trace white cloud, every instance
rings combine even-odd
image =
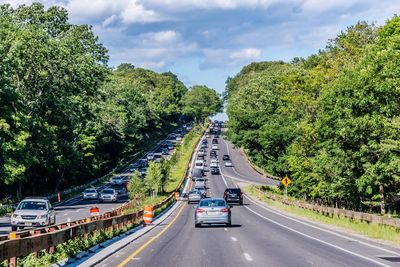
[[[295,2],[299,0],[148,0],[144,2],[146,2],[153,6],[162,6],[171,9],[179,10],[180,9],[212,9],[216,8],[223,9],[235,9],[243,7],[246,8],[255,8],[259,7],[266,8],[272,4],[282,2],[282,3]]]
[[[230,67],[230,68],[235,67],[242,66],[250,62],[258,60],[261,58],[262,51],[260,49],[252,48],[246,48],[237,50],[231,49],[204,49],[203,52],[206,59],[201,63],[200,68],[203,69],[217,68]]]
[[[178,37],[178,33],[174,31],[168,30],[169,31],[164,31],[158,32],[153,34],[153,39],[158,42],[170,42],[176,40]]]

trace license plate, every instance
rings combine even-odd
[[[218,214],[218,211],[208,211],[207,214],[210,215],[214,215]]]
[[[32,223],[28,222],[24,224],[27,226],[32,226]]]

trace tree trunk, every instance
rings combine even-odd
[[[379,189],[381,201],[380,210],[381,208],[381,215],[384,215],[386,211],[385,210],[385,202],[384,189],[383,184],[380,184],[379,187]]]
[[[17,199],[22,199],[22,181],[20,180],[19,179],[18,184]]]

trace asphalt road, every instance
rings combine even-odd
[[[361,266],[400,266],[400,249],[387,246],[337,231],[324,226],[287,215],[251,200],[246,197],[243,206],[235,206],[232,210],[232,226],[204,226],[200,228],[194,228],[194,206],[183,203],[169,219],[142,237],[96,266],[158,266],[169,267],[180,266]],[[232,149],[231,145],[221,142],[219,155],[222,175],[211,176],[208,172],[208,192],[211,197],[221,197],[226,187],[233,187],[247,183],[275,183],[275,181],[267,180],[252,170],[243,157],[237,150]],[[228,150],[233,160],[234,167],[224,167],[222,157]]]
[[[83,200],[81,196],[67,200],[60,205],[55,207],[56,215],[56,223],[64,223],[69,220],[73,221],[82,219],[90,217],[90,207],[97,206],[100,210],[100,214],[110,211],[126,202],[128,199],[126,194],[120,194],[118,202],[112,203],[99,203],[99,201],[93,200]],[[4,216],[0,218],[0,235],[7,235],[11,230],[10,216]],[[153,153],[159,150],[161,142],[169,141],[168,142],[174,141],[176,140],[169,135],[157,145],[151,149],[148,153],[152,152]],[[129,173],[129,166],[120,172],[123,173]],[[107,183],[100,188],[102,188],[111,186]]]

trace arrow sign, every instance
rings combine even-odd
[[[286,188],[289,184],[293,183],[292,182],[288,176],[285,176],[281,181],[281,182]]]

